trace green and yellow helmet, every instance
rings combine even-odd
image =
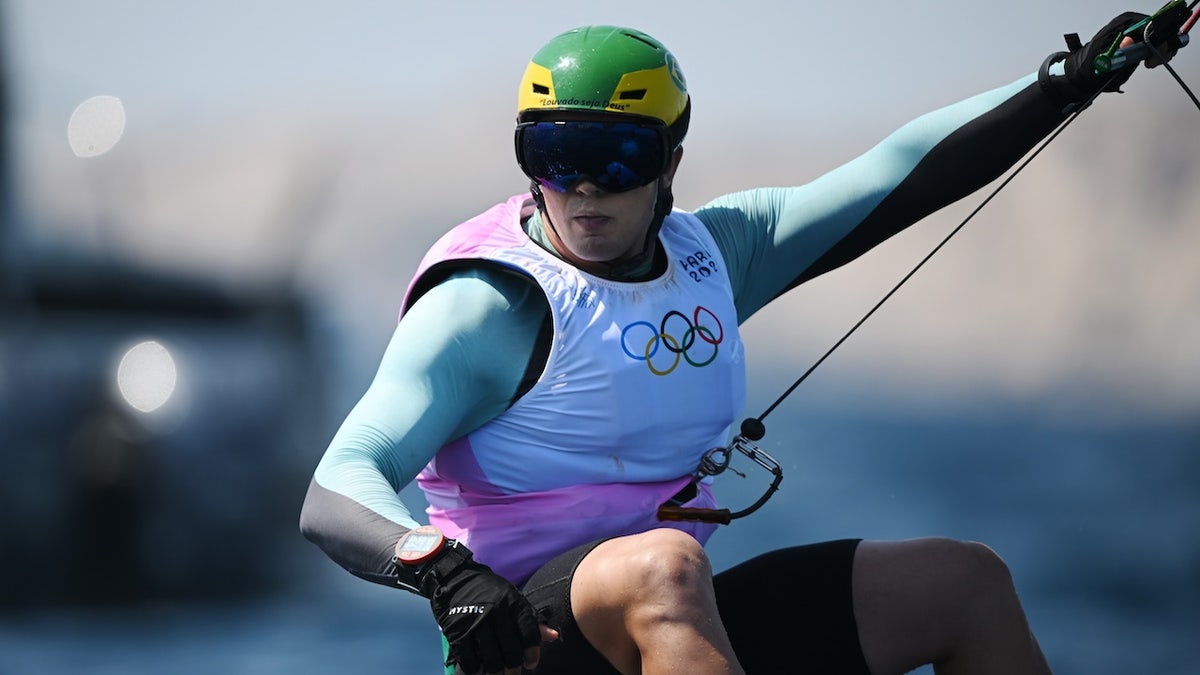
[[[670,129],[673,145],[678,147],[686,133],[690,112],[690,100],[683,75],[675,58],[659,41],[637,30],[612,26],[585,26],[566,32],[552,39],[533,56],[520,83],[517,122],[553,118],[564,113],[597,113],[607,115],[637,117],[662,123]]]

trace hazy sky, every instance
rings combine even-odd
[[[23,241],[96,249],[107,255],[239,280],[289,274],[324,303],[369,371],[390,331],[398,297],[419,255],[439,232],[525,186],[510,154],[516,84],[530,55],[551,36],[582,23],[617,23],[641,28],[662,40],[679,58],[696,106],[676,203],[690,209],[727,190],[804,182],[857,154],[922,112],[1027,75],[1074,30],[1086,38],[1129,4],[1105,0],[974,3],[931,0],[870,6],[841,2],[442,2],[211,2],[11,0],[1,5],[11,79]],[[1138,74],[1123,95],[1104,98],[888,308],[825,369],[847,368],[841,380],[880,378],[899,389],[996,390],[1012,395],[1050,395],[1062,386],[1124,391],[1115,404],[1133,401],[1194,413],[1200,405],[1200,305],[1196,222],[1200,115],[1162,69]],[[982,198],[982,194],[924,223],[856,264],[787,299],[784,308],[746,325],[758,345],[807,365]],[[110,153],[86,159],[72,154],[66,129],[75,106],[98,94],[118,98],[126,115],[121,140]],[[1183,78],[1200,87],[1200,48],[1174,62]]]
[[[843,2],[647,2],[618,0],[602,3],[524,2],[388,2],[302,3],[273,1],[189,3],[144,1],[8,0],[6,22],[18,84],[37,107],[76,102],[98,90],[115,92],[147,116],[207,115],[288,100],[301,107],[383,106],[418,117],[434,110],[476,107],[490,116],[504,117],[514,98],[513,88],[530,54],[551,35],[585,23],[618,23],[640,28],[662,39],[679,57],[696,100],[696,115],[753,119],[755,110],[771,119],[800,117],[831,125],[844,118],[836,112],[860,107],[859,114],[876,118],[883,109],[901,115],[1033,70],[1044,55],[1061,47],[1061,34],[1075,30],[1086,37],[1128,4],[1110,0],[1018,1],[1006,3],[969,3],[934,0],[861,6]]]

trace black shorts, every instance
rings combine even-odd
[[[853,556],[860,540],[848,539],[782,549],[766,553],[713,576],[719,612],[739,661],[748,674],[779,673],[864,674],[868,672],[859,642],[852,601],[851,582]],[[575,622],[570,605],[570,581],[579,563],[600,541],[574,548],[550,561],[532,576],[523,589],[542,621],[560,632],[560,641],[543,644],[538,674],[611,675],[618,672],[588,643]]]

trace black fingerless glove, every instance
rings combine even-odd
[[[456,663],[463,673],[495,672],[522,666],[525,649],[540,645],[540,635],[538,621],[533,607],[517,588],[486,566],[475,561],[465,546],[453,541],[441,556],[419,571],[416,585],[424,596],[429,598],[434,616],[449,644],[448,665]]]
[[[1105,53],[1128,27],[1148,17],[1144,14],[1133,12],[1125,12],[1108,23],[1086,44],[1080,45],[1077,35],[1066,36],[1071,52],[1058,52],[1047,58],[1039,72],[1039,81],[1044,89],[1064,112],[1074,112],[1102,91],[1109,92],[1117,91],[1131,76],[1137,63],[1106,73],[1097,73],[1094,64],[1096,57]],[[1063,65],[1061,74],[1051,74],[1052,67],[1061,61]]]

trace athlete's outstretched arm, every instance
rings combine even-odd
[[[322,548],[337,563],[360,578],[394,586],[398,582],[391,562],[395,543],[404,532],[418,525],[397,494],[433,457],[444,444],[471,431],[506,409],[517,391],[546,308],[544,296],[532,285],[509,275],[482,270],[462,271],[435,286],[413,304],[398,324],[372,384],[341,425],[318,464],[301,513],[300,527],[305,536]],[[497,353],[513,356],[496,360]]]
[[[1003,174],[1064,120],[1064,113],[1032,76],[917,118],[856,159],[801,187],[765,188],[724,195],[694,212],[716,236],[733,281],[740,317],[743,321],[773,298],[799,284],[849,262],[929,214],[972,193]]]

